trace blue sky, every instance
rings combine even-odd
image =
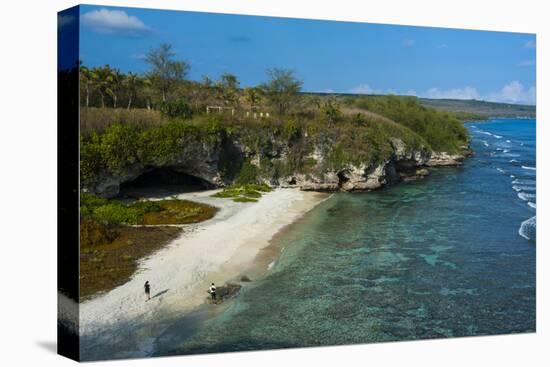
[[[265,70],[274,67],[294,69],[305,91],[389,94],[407,94],[433,98],[479,99],[503,102],[535,104],[536,39],[534,34],[480,31],[280,18],[95,6],[80,6],[80,48],[81,58],[87,66],[111,65],[124,71],[145,72],[149,66],[144,62],[144,54],[164,42],[172,44],[177,58],[188,61],[191,66],[189,79],[200,80],[204,74],[215,79],[225,72],[236,74],[243,86],[257,85],[265,80]]]

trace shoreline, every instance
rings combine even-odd
[[[230,199],[210,197],[218,190],[181,194],[177,198],[209,204],[221,209],[214,218],[203,222],[185,226],[182,234],[168,245],[151,256],[141,260],[138,270],[130,281],[106,293],[81,303],[79,320],[80,335],[92,337],[111,337],[115,334],[123,335],[128,333],[130,328],[157,319],[175,312],[182,315],[190,312],[206,302],[206,289],[213,280],[219,287],[227,282],[235,281],[244,274],[243,269],[258,275],[258,262],[262,263],[260,253],[270,246],[271,239],[282,229],[295,221],[329,196],[314,192],[306,192],[294,189],[277,189],[267,193],[256,203],[236,203]],[[147,279],[151,284],[151,300],[146,303],[142,285]],[[237,237],[234,229],[239,229]]]

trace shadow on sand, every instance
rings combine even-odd
[[[164,290],[159,292],[150,298],[153,299],[159,297],[164,294],[168,292],[169,290],[170,289],[166,289]]]

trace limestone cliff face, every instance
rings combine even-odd
[[[180,154],[169,160],[160,160],[153,165],[145,165],[138,163],[128,166],[120,173],[115,175],[103,172],[93,187],[84,187],[84,191],[92,192],[105,197],[113,197],[118,195],[121,183],[133,181],[141,175],[156,168],[169,167],[174,171],[184,173],[188,175],[196,177],[210,184],[214,187],[223,186],[224,183],[220,176],[219,166],[220,156],[224,154],[224,147],[220,144],[210,146],[203,144],[197,144],[193,146],[189,146]]]
[[[444,152],[432,152],[424,146],[418,149],[409,149],[403,141],[395,138],[390,139],[393,152],[390,158],[376,164],[360,163],[344,163],[339,169],[328,169],[326,164],[327,146],[314,146],[311,153],[305,157],[316,163],[306,171],[299,170],[282,175],[276,175],[265,167],[288,163],[291,147],[267,136],[269,143],[262,149],[255,148],[246,143],[244,139],[226,137],[215,144],[204,144],[197,141],[186,145],[182,152],[167,159],[159,160],[153,164],[145,166],[138,163],[130,165],[117,175],[102,173],[94,185],[81,189],[106,197],[116,196],[119,192],[121,184],[132,181],[141,175],[157,168],[166,168],[198,178],[212,187],[221,187],[233,183],[236,175],[230,173],[237,171],[245,161],[256,167],[258,172],[258,179],[274,187],[289,187],[315,191],[363,191],[376,189],[399,181],[419,178],[428,174],[426,167],[441,165],[456,165],[461,163],[465,156],[448,154]]]
[[[363,191],[376,189],[388,184],[396,183],[404,179],[418,178],[426,175],[428,172],[423,168],[430,158],[431,154],[429,150],[425,149],[413,150],[408,150],[405,144],[400,139],[392,139],[392,144],[394,151],[390,159],[376,165],[371,165],[363,164],[355,165],[351,163],[336,171],[330,171],[324,172],[322,176],[298,174],[285,177],[278,184],[283,187],[297,187],[303,190],[324,191]]]

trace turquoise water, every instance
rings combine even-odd
[[[169,329],[156,342],[154,355],[233,351],[375,342],[527,332],[535,331],[535,146],[535,121],[520,119],[468,124],[473,139],[472,146],[476,153],[462,168],[438,168],[425,180],[401,184],[369,193],[339,193],[315,208],[277,240],[283,251],[265,278],[251,284],[221,312],[205,321],[192,332],[186,331],[185,323]]]

